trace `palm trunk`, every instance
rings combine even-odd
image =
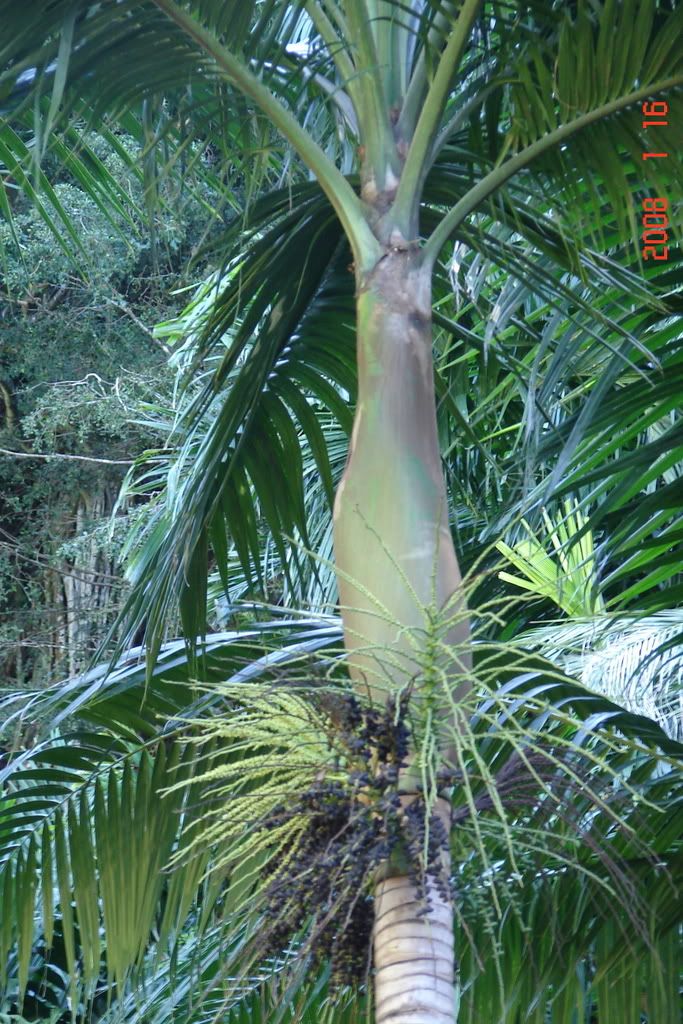
[[[358,399],[348,461],[335,497],[334,540],[342,616],[351,675],[357,686],[382,704],[389,692],[416,676],[422,664],[430,611],[441,609],[461,587],[461,578],[449,528],[446,494],[437,435],[432,347],[430,273],[421,265],[418,252],[390,250],[379,262],[358,295]],[[467,641],[469,627],[462,617],[440,638],[453,649]],[[464,650],[461,655],[463,672],[469,666]]]
[[[454,964],[453,908],[450,900],[443,899],[432,880],[428,879],[427,891],[431,905],[426,914],[414,885],[407,876],[393,876],[378,882],[375,888],[375,919],[373,929],[375,1024],[454,1024],[456,1017],[456,990],[454,984]],[[439,799],[436,809],[446,821],[450,821],[450,803]],[[444,867],[450,871],[449,857]]]
[[[419,916],[421,904],[409,877],[399,875],[378,883],[375,890],[375,917],[373,945],[375,969],[374,990],[375,1024],[454,1024],[456,1017],[456,994],[454,984],[453,918],[452,907],[444,903],[432,886],[432,907],[428,914]]]
[[[446,493],[437,434],[431,324],[431,279],[416,250],[391,248],[358,290],[358,399],[348,461],[334,501],[334,539],[341,608],[350,673],[356,687],[382,705],[388,694],[415,678],[419,697],[419,677],[429,655],[429,617],[461,591],[461,578],[449,528]],[[453,985],[453,909],[430,882],[432,909],[422,917],[417,893],[409,877],[396,874],[376,883],[374,939],[376,1024],[454,1024],[456,996]],[[453,656],[437,645],[437,660],[453,681],[457,698],[470,686],[466,679],[452,679],[468,671],[470,659],[463,648]],[[462,613],[440,639],[451,648],[466,644],[469,626]],[[439,799],[441,815],[448,814],[451,804]],[[408,793],[415,784],[409,778],[402,780]],[[448,736],[441,737],[442,749],[448,753]],[[460,612],[464,613],[464,600],[460,595]]]

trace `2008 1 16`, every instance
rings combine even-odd
[[[643,259],[667,260],[669,255],[668,236],[669,219],[667,214],[669,202],[664,197],[650,197],[642,200],[642,253]],[[660,101],[643,102],[642,111],[644,119],[642,123],[643,129],[668,127],[667,117],[669,109],[668,102]],[[668,152],[643,152],[643,159],[665,159],[669,156]]]

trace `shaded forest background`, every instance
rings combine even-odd
[[[55,195],[78,227],[86,258],[77,270],[29,199],[4,183],[13,206],[14,233],[7,224],[0,224],[5,261],[2,268],[0,374],[0,510],[0,674],[8,687],[43,685],[81,670],[93,656],[119,610],[122,592],[121,551],[131,518],[145,513],[141,503],[117,498],[128,468],[141,451],[163,443],[165,425],[156,419],[160,405],[172,406],[175,375],[165,342],[149,328],[172,317],[186,303],[187,263],[208,240],[207,225],[220,223],[219,194],[185,159],[164,179],[163,194],[156,197],[151,231],[138,143],[131,136],[111,135],[111,143],[97,138],[89,148],[129,194],[125,221],[111,222],[53,154],[46,155],[45,169],[55,183]],[[211,165],[211,150],[194,154],[202,169]],[[202,256],[192,264],[195,276],[204,265]]]

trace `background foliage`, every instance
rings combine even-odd
[[[0,224],[2,252],[2,316],[0,445],[6,450],[0,466],[0,555],[1,661],[6,684],[24,685],[72,674],[88,664],[117,613],[122,592],[121,549],[134,506],[119,503],[114,524],[110,521],[127,468],[142,450],[163,443],[164,431],[141,419],[144,404],[173,400],[173,374],[167,366],[168,347],[152,333],[154,324],[180,308],[187,259],[217,216],[211,205],[216,191],[186,168],[164,178],[151,232],[139,159],[141,142],[126,134],[83,137],[76,132],[75,143],[85,147],[83,159],[98,161],[126,198],[125,214],[101,209],[57,153],[49,151],[42,167],[66,216],[77,225],[84,256],[78,263],[56,243],[54,233],[28,198],[5,179],[5,187],[12,203],[12,221]],[[181,173],[187,173],[187,188],[180,192]]]

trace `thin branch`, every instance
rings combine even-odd
[[[433,143],[436,136],[453,78],[458,68],[474,22],[482,5],[482,0],[465,0],[441,57],[432,83],[421,109],[402,172],[393,209],[393,218],[405,238],[415,237],[417,231],[417,219],[422,185],[430,163]]]
[[[322,149],[302,127],[294,116],[250,70],[244,63],[224,46],[193,17],[173,0],[154,0],[155,4],[208,54],[236,87],[259,107],[294,148],[306,165],[314,174],[338,215],[352,248],[358,272],[370,270],[380,256],[380,248],[370,229],[360,200],[347,180]]]
[[[135,464],[136,460],[114,460],[60,453],[48,453],[50,454],[21,452],[0,448],[0,454],[10,456],[21,458],[47,461],[52,460],[67,460],[78,461],[109,465],[125,465],[130,466]],[[161,459],[148,460],[150,461],[161,462]]]
[[[118,310],[130,318],[153,342],[158,347],[168,356],[171,352],[171,348],[158,338],[154,333],[127,305],[120,301],[109,298],[105,299],[106,304]]]
[[[92,584],[97,580],[103,580],[110,581],[109,586],[113,588],[114,584],[122,587],[124,582],[121,576],[116,576],[108,573],[85,569],[81,567],[65,568],[53,564],[47,559],[42,559],[33,558],[25,554],[18,545],[0,541],[0,547],[8,551],[17,559],[47,571],[54,572],[60,576],[66,576],[79,580],[80,582]],[[41,604],[38,615],[45,611],[45,605]],[[73,616],[81,615],[81,612],[71,612]],[[95,609],[89,609],[89,615],[92,615]],[[56,607],[52,610],[62,610]]]
[[[430,236],[423,250],[423,256],[426,265],[433,264],[446,241],[467,216],[475,210],[477,206],[508,181],[512,176],[532,163],[536,158],[582,129],[652,95],[683,84],[683,73],[670,78],[644,86],[625,96],[619,97],[549,132],[490,172],[447,213]]]

